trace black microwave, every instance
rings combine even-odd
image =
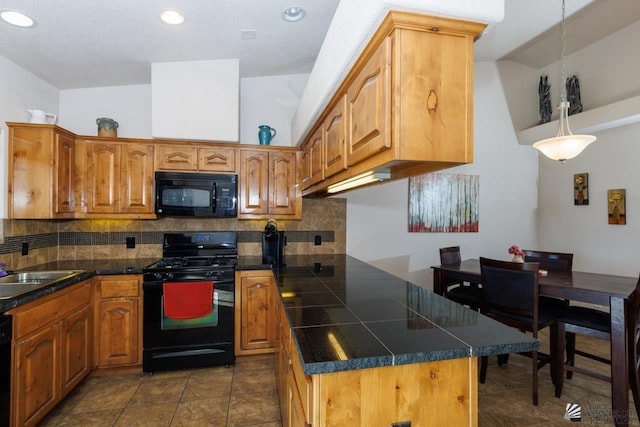
[[[237,175],[231,174],[164,172],[155,172],[155,214],[162,216],[208,217],[237,217]]]

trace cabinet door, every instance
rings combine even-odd
[[[198,147],[198,169],[202,171],[214,172],[235,173],[236,171],[236,149],[232,148],[210,148]]]
[[[240,150],[240,157],[239,196],[239,214],[267,214],[269,204],[268,199],[269,177],[269,153],[266,151],[258,151]]]
[[[154,206],[153,185],[154,176],[153,161],[153,155],[154,147],[150,144],[125,144],[121,146],[121,166],[120,189],[121,203],[120,205],[122,213],[153,213]]]
[[[119,298],[113,299],[100,300],[98,306],[99,334],[98,338],[97,365],[101,367],[130,365],[139,363],[139,333],[138,322],[139,311],[138,306],[139,302],[138,298]]]
[[[69,392],[76,386],[90,373],[93,368],[92,361],[93,342],[92,323],[92,306],[88,306],[83,309],[63,319],[61,326],[61,349],[62,353],[61,360],[62,364],[61,369],[61,396],[65,396]]]
[[[309,152],[310,156],[309,161],[309,185],[315,184],[323,180],[325,176],[323,167],[324,159],[324,142],[323,138],[324,132],[324,128],[321,126],[312,136],[309,146]]]
[[[74,213],[75,209],[75,137],[57,132],[55,133],[56,145],[56,170],[55,177],[56,181],[53,187],[54,191],[53,197],[56,214],[65,213]]]
[[[335,174],[347,168],[346,151],[347,118],[346,109],[346,96],[344,96],[331,112],[325,121],[324,130],[325,151],[324,160],[324,176],[325,178]]]
[[[306,422],[305,414],[300,396],[296,387],[295,381],[292,374],[288,375],[289,393],[289,411],[288,415],[289,427],[307,427],[311,425]]]
[[[298,201],[297,194],[296,153],[292,152],[270,152],[269,155],[269,214],[278,215],[295,215]]]
[[[254,350],[259,349],[274,350],[276,341],[276,323],[273,304],[273,292],[272,288],[276,286],[273,276],[264,276],[262,277],[242,277],[241,282],[241,329],[240,333],[241,337],[240,347],[244,350]]]
[[[58,403],[60,396],[60,380],[59,376],[60,356],[60,326],[59,322],[40,331],[17,343],[15,347],[15,353],[17,365],[12,389],[13,403],[13,413],[12,426],[34,426]]]
[[[301,155],[300,167],[301,177],[301,184],[303,189],[308,188],[311,184],[311,144],[309,141],[303,148]]]
[[[156,148],[156,166],[158,170],[178,170],[193,171],[197,170],[198,164],[198,152],[197,147],[191,146],[165,145],[158,145]]]
[[[88,142],[87,147],[87,173],[86,177],[87,183],[87,211],[93,213],[112,213],[119,212],[120,202],[119,198],[120,186],[120,145]]]
[[[347,94],[347,107],[349,130],[347,147],[348,151],[348,165],[351,166],[380,152],[391,148],[390,128],[391,84],[390,74],[391,42],[388,37],[381,44],[349,87]]]

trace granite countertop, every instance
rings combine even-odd
[[[0,313],[4,312],[80,282],[88,279],[96,275],[137,274],[141,274],[143,268],[158,260],[155,258],[141,258],[139,259],[106,259],[84,260],[67,260],[55,261],[37,265],[22,270],[29,271],[70,270],[81,271],[81,273],[70,278],[56,283],[10,299],[0,299]]]
[[[394,276],[368,264],[346,255],[287,256],[285,267],[274,270],[279,288],[293,332],[305,374],[318,374],[349,370],[534,350],[540,348],[540,342],[514,329],[446,299],[428,290]]]
[[[305,374],[318,374],[349,370],[534,350],[540,348],[540,342],[518,331],[424,289],[347,255],[324,255],[286,256],[286,266],[273,269],[292,329]],[[69,260],[46,263],[29,268],[30,271],[56,270],[82,270],[80,274],[64,281],[12,299],[0,300],[0,313],[97,275],[137,274],[158,259],[99,259],[95,260]],[[237,270],[269,270],[272,266],[262,263],[262,258],[257,256],[239,256]]]

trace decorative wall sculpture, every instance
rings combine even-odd
[[[433,173],[409,178],[409,205],[408,232],[478,232],[479,226],[479,175],[470,175]]]
[[[583,107],[581,102],[580,87],[579,78],[575,75],[571,75],[573,76],[567,78],[566,85],[567,99],[570,103],[568,111],[568,115],[579,113],[583,111]]]
[[[550,121],[552,112],[551,108],[550,89],[550,84],[548,84],[548,76],[540,76],[538,91],[539,97],[539,111],[540,119],[539,124],[543,124]]]

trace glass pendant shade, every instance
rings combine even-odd
[[[596,137],[591,135],[574,135],[569,128],[568,115],[569,102],[563,100],[558,107],[560,111],[559,129],[556,136],[539,141],[533,144],[533,147],[541,151],[544,155],[553,160],[557,160],[563,163],[567,160],[575,157],[581,153],[587,146],[596,140]]]

